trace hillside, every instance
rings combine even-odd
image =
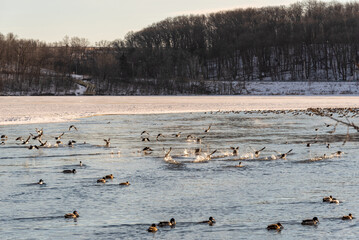
[[[70,74],[85,75],[88,83],[94,84],[96,94],[104,95],[131,94],[141,95],[158,94],[247,94],[239,88],[233,90],[233,86],[241,86],[258,82],[337,82],[358,81],[359,59],[359,2],[346,3],[310,1],[306,1],[288,6],[240,9],[203,15],[180,16],[166,19],[136,32],[129,32],[125,39],[112,42],[102,41],[91,47],[86,39],[77,37],[66,38],[56,43],[46,43],[34,40],[17,39],[14,34],[0,35],[0,95],[12,94],[29,95],[53,94],[58,95],[75,94],[77,86]],[[229,91],[218,91],[226,87],[227,83],[231,86]],[[300,89],[302,85],[296,87],[300,93]]]

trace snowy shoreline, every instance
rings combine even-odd
[[[0,97],[0,125],[23,124],[73,121],[80,118],[99,115],[122,114],[151,114],[174,113],[221,111],[265,110],[279,110],[317,108],[330,108],[359,107],[359,96],[344,96],[339,96],[24,96],[18,97],[10,96]]]

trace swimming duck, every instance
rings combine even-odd
[[[80,167],[84,166],[84,165],[81,160],[79,164]]]
[[[74,170],[63,170],[63,173],[76,173],[77,172],[76,169],[72,169]]]
[[[38,183],[37,184],[41,185],[45,184],[43,180],[44,179],[40,179]]]
[[[330,195],[329,197],[325,197],[323,198],[323,202],[330,202],[332,200],[332,196]]]
[[[342,217],[342,220],[352,220],[353,218],[352,214],[350,212],[349,215],[345,216]]]
[[[303,220],[301,224],[304,225],[315,225],[319,223],[319,221],[317,217],[312,218],[314,219],[309,219]]]
[[[176,225],[176,222],[174,218],[171,218],[170,221],[159,222],[158,226],[161,227],[167,226],[171,226],[172,227]]]
[[[243,164],[242,166],[240,161],[238,165],[235,165],[235,167],[239,167],[240,168],[244,167]]]
[[[111,175],[106,175],[105,178],[108,179],[113,179],[114,178],[113,174],[109,174]]]
[[[156,224],[152,224],[148,229],[147,231],[150,232],[156,232],[158,230],[156,226]]]
[[[333,198],[330,200],[330,204],[331,203],[339,204],[339,200],[335,198]]]
[[[106,181],[105,177],[102,178],[97,180],[97,183],[106,183]]]
[[[267,230],[279,230],[283,229],[283,227],[281,223],[279,222],[276,224],[271,224],[267,226]]]
[[[79,217],[79,213],[78,215],[77,211],[72,212],[74,213],[69,213],[64,215],[65,218],[78,218]]]
[[[210,219],[205,221],[199,222],[200,223],[206,223],[210,225],[212,225],[217,222],[216,221],[212,216],[208,218]]]
[[[120,185],[126,185],[127,186],[131,184],[127,181],[119,184]]]

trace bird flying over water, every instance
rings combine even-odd
[[[62,134],[57,137],[55,137],[55,140],[60,140],[61,138],[64,134],[64,131]]]
[[[205,130],[204,132],[206,133],[210,131],[211,127],[211,125],[208,125],[210,126],[206,129]]]
[[[74,125],[70,125],[69,130],[69,132],[72,128],[76,130],[77,132],[78,130]]]
[[[106,139],[102,139],[105,141],[105,147],[110,147],[110,138]]]

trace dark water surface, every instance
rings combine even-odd
[[[315,116],[284,114],[206,113],[145,115],[119,115],[101,116],[82,119],[77,122],[0,126],[0,134],[6,134],[8,138],[4,145],[0,145],[0,229],[1,239],[210,239],[332,239],[355,238],[359,232],[358,220],[342,221],[341,216],[351,213],[355,216],[359,213],[358,182],[357,132],[350,130],[350,139],[343,145],[347,132],[347,127],[339,124],[334,133],[330,133],[334,127],[335,121]],[[35,128],[44,128],[43,140],[51,143],[52,147],[29,150],[28,145],[40,144],[33,139],[26,146],[14,140],[18,137],[28,138],[29,133],[36,134]],[[175,228],[161,228],[154,234],[146,231],[150,224],[168,220],[173,217],[178,221]],[[279,221],[285,226],[281,232],[268,232],[265,226]],[[319,217],[320,223],[317,227],[300,225],[302,219]],[[341,204],[322,203],[322,197],[332,195],[340,200]],[[211,215],[218,221],[214,226],[196,223],[206,219]],[[77,220],[65,219],[63,215],[76,210],[81,214]],[[188,134],[198,137],[206,136],[201,143],[185,141]],[[103,185],[95,181],[111,173],[116,177]],[[55,140],[63,131],[63,145],[54,148]],[[141,141],[142,130],[148,130],[150,142]],[[231,156],[231,147],[239,147],[239,156]],[[63,174],[63,169],[77,169],[77,174]],[[145,147],[151,147],[154,152],[145,155],[141,150]],[[171,159],[164,159],[165,152],[171,147]],[[254,155],[254,151],[266,147],[257,159]],[[278,158],[279,153],[285,153],[293,149],[285,159]],[[201,148],[203,153],[200,157],[193,153],[196,148]],[[104,139],[111,138],[111,146],[106,149]],[[77,140],[73,147],[67,147],[68,140]],[[119,186],[120,182],[130,181],[131,186]],[[217,149],[208,162],[204,157]],[[156,142],[157,133],[162,133],[165,137]],[[44,179],[46,185],[33,184],[40,179]],[[235,168],[240,158],[244,168]],[[345,152],[342,156],[335,156],[336,151]],[[208,133],[203,132],[209,125],[213,125]],[[74,123],[78,130],[68,129]],[[177,138],[171,135],[179,132],[181,136]],[[78,166],[80,161],[87,165],[82,167]],[[310,148],[305,145],[309,142],[313,143]],[[318,160],[324,153],[326,158]],[[328,127],[324,123],[333,125]]]

